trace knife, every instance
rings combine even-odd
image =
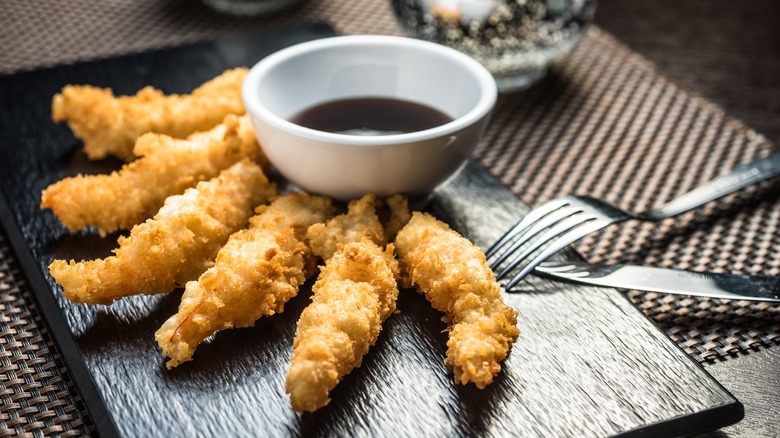
[[[592,285],[637,290],[738,300],[748,300],[780,302],[780,276],[765,276],[711,273],[632,265],[610,264],[591,264],[579,262],[547,262],[535,268],[534,272],[551,278]]]

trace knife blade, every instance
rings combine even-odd
[[[738,300],[747,300],[780,302],[780,277],[703,272],[631,265],[614,264],[604,265],[575,262],[547,262],[537,267],[534,272],[551,278],[591,285],[666,293]]]

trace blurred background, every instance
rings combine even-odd
[[[780,2],[773,0],[751,0],[740,2],[725,0],[658,0],[643,2],[635,1],[599,0],[595,23],[656,64],[661,71],[680,84],[723,108],[726,113],[741,119],[750,127],[765,135],[776,144],[780,143],[780,31]],[[271,17],[278,25],[280,16],[301,12],[313,19],[327,19],[321,12],[328,0],[307,0],[289,10],[267,18],[239,18],[217,13],[197,0],[121,0],[101,1],[89,0],[51,1],[3,0],[0,7],[0,74],[31,69],[42,66],[144,50],[162,45],[177,45],[267,27]],[[367,3],[366,10],[354,20],[361,23],[359,29],[372,28],[376,34],[395,30],[378,20],[372,21],[371,6]],[[344,34],[356,29],[337,29]],[[153,23],[147,17],[156,17]]]
[[[776,145],[780,143],[780,2],[773,0],[752,0],[741,2],[722,0],[701,1],[687,0],[624,1],[616,0],[600,0],[595,20],[596,24],[614,35],[619,40],[657,65],[659,70],[675,81],[723,108],[727,114],[742,120],[750,127],[763,134]]]

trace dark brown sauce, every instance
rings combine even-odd
[[[436,127],[452,121],[452,118],[441,112],[428,106],[403,100],[387,98],[352,98],[323,103],[307,109],[290,118],[291,122],[309,128],[321,131],[351,135],[371,136],[401,134],[420,131]]]

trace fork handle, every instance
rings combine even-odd
[[[716,178],[680,196],[661,207],[639,214],[640,219],[656,221],[675,216],[732,193],[743,188],[780,174],[780,150],[773,152],[767,156],[754,161]]]

